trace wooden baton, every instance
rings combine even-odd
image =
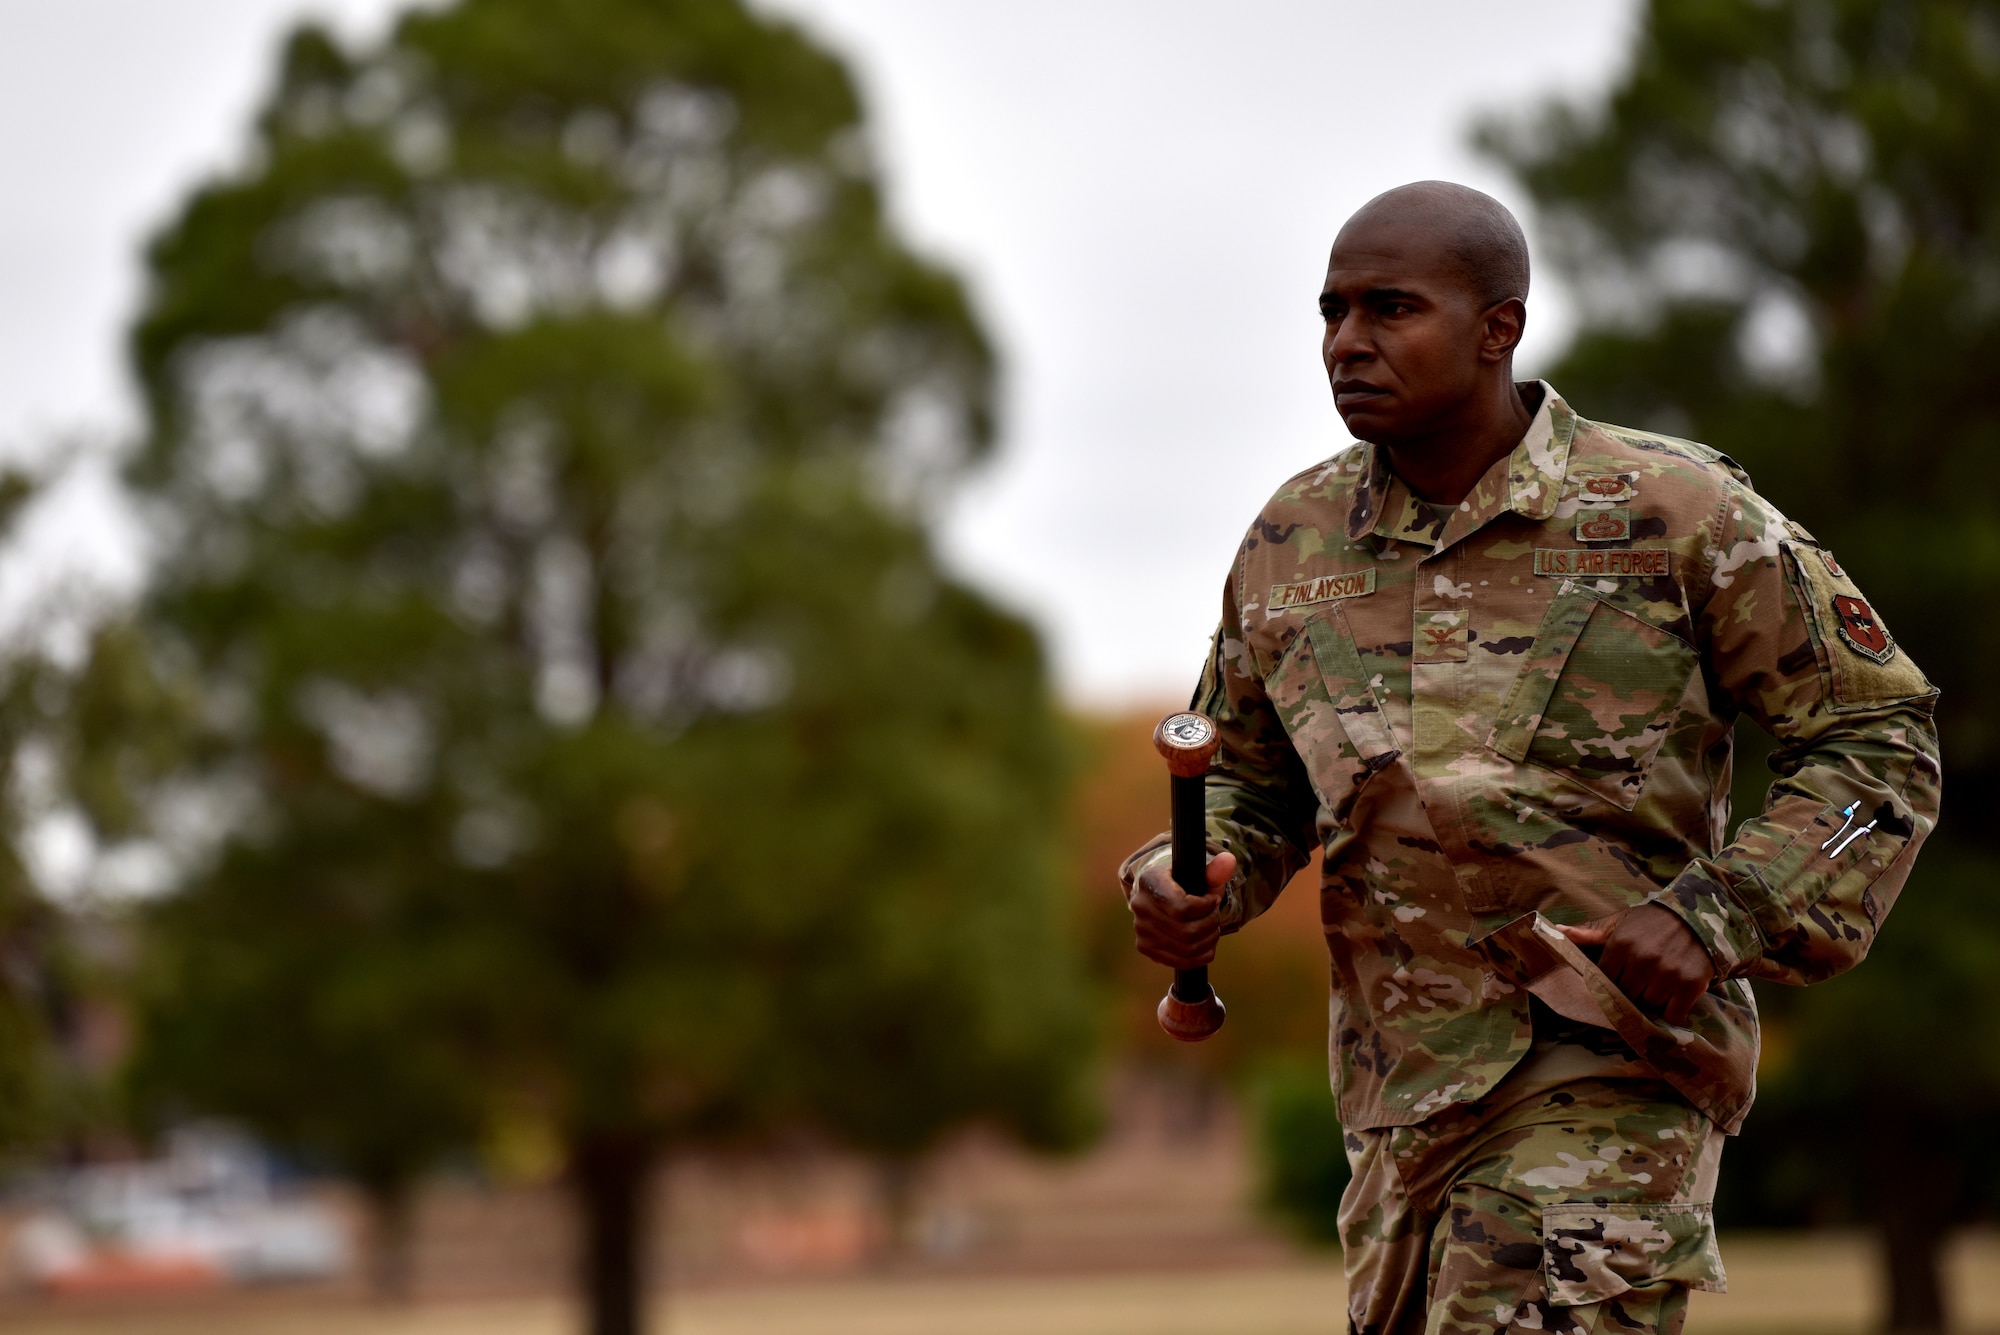
[[[1170,774],[1172,877],[1185,893],[1198,897],[1207,895],[1206,860],[1205,775],[1220,742],[1213,720],[1197,712],[1178,712],[1163,719],[1154,732],[1154,744],[1165,759]],[[1156,1017],[1164,1032],[1181,1041],[1199,1041],[1215,1033],[1224,1022],[1226,1011],[1209,982],[1207,966],[1175,971],[1172,985],[1159,1004]]]

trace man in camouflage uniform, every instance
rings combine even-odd
[[[1263,911],[1316,848],[1323,852],[1322,914],[1333,965],[1332,1070],[1354,1178],[1341,1209],[1353,1331],[1368,1335],[1499,1331],[1673,1332],[1681,1328],[1689,1289],[1723,1287],[1710,1212],[1722,1136],[1738,1130],[1753,1096],[1758,1030],[1750,979],[1808,984],[1863,957],[1935,818],[1941,787],[1931,688],[1830,553],[1758,495],[1733,461],[1704,445],[1584,420],[1546,384],[1511,381],[1527,286],[1526,244],[1507,210],[1478,192],[1431,181],[1379,196],[1342,228],[1322,293],[1323,355],[1341,415],[1360,443],[1286,481],[1248,530],[1226,584],[1221,625],[1192,706],[1214,717],[1223,742],[1208,779],[1209,892],[1190,898],[1171,882],[1165,836],[1136,852],[1123,869],[1142,952],[1174,968],[1207,963],[1219,937]],[[1766,810],[1726,843],[1732,723],[1744,711],[1779,740]]]

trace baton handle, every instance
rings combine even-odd
[[[1206,895],[1205,774],[1220,742],[1214,723],[1202,714],[1183,712],[1167,716],[1155,730],[1154,743],[1168,763],[1171,791],[1171,868],[1173,879],[1186,894],[1198,897]],[[1163,1030],[1176,1039],[1199,1042],[1219,1030],[1226,1016],[1225,1008],[1209,983],[1207,966],[1175,971],[1173,983],[1155,1013]]]

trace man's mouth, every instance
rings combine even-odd
[[[1334,384],[1334,394],[1337,405],[1359,404],[1374,398],[1385,397],[1388,392],[1378,387],[1361,381],[1341,381]]]

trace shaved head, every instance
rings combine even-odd
[[[1400,233],[1413,242],[1438,246],[1485,308],[1512,297],[1525,301],[1529,290],[1529,255],[1524,233],[1510,210],[1489,195],[1457,183],[1429,179],[1398,187],[1374,197],[1350,218],[1341,233],[1383,228]]]
[[[1443,181],[1423,181],[1379,194],[1346,221],[1334,243],[1318,303],[1323,322],[1321,353],[1342,420],[1357,437],[1386,448],[1393,468],[1427,500],[1456,503],[1495,460],[1510,451],[1526,431],[1541,392],[1531,389],[1532,403],[1512,381],[1512,359],[1526,326],[1529,259],[1523,231],[1504,205],[1477,190]]]

